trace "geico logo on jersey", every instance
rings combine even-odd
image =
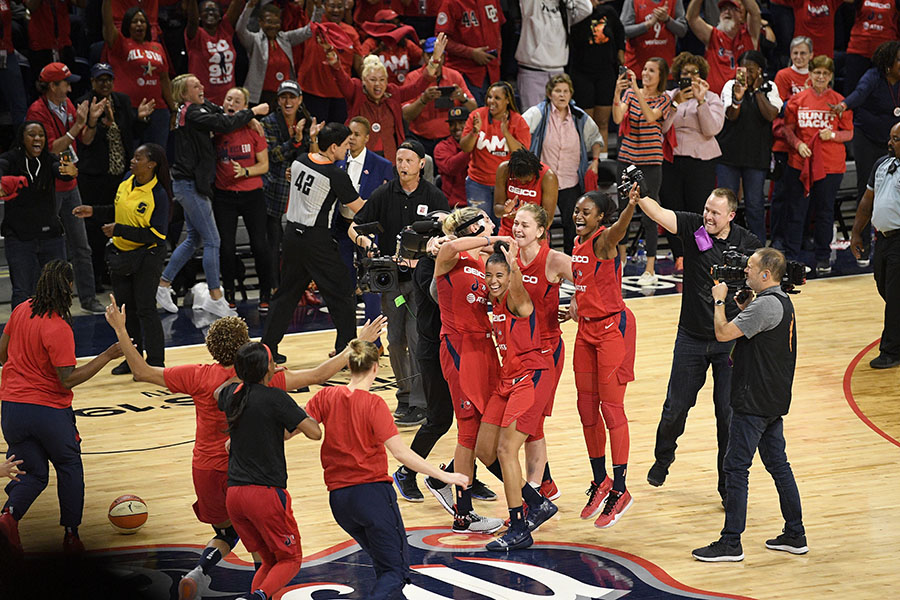
[[[805,109],[798,110],[798,120],[800,128],[830,128],[834,117],[829,111]]]
[[[475,146],[479,149],[483,149],[493,154],[500,154],[504,155],[508,153],[508,146],[505,137],[495,135],[488,139],[484,131],[480,131],[478,134],[478,139]]]
[[[484,273],[474,268],[466,266],[464,266],[464,273],[475,275],[477,277],[484,279],[485,277]]]
[[[535,190],[520,188],[509,184],[508,189],[509,193],[513,195],[528,196],[528,197],[537,198],[537,191]]]
[[[578,284],[574,286],[576,291],[581,292],[586,292],[587,290],[587,286]]]
[[[590,261],[589,257],[584,255],[573,255],[572,258],[572,262],[575,263],[589,263]]]
[[[505,322],[506,320],[506,314],[499,314],[493,313],[492,316],[492,321],[495,322]]]
[[[538,278],[534,276],[527,275],[523,275],[522,278],[523,282],[529,284],[537,284],[538,282]]]

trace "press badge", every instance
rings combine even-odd
[[[428,206],[423,204],[419,204],[421,205],[418,205],[416,210],[416,214],[420,216],[426,216],[428,212]]]

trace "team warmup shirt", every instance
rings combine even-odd
[[[834,56],[835,11],[842,5],[843,0],[793,0],[794,17],[794,36],[807,36],[812,40],[813,44],[814,55],[826,55],[830,57]]]
[[[626,66],[637,74],[641,74],[644,64],[652,57],[662,57],[670,66],[675,56],[676,40],[674,33],[669,30],[665,23],[657,23],[643,34],[626,40],[625,61]],[[656,7],[664,6],[661,2],[655,2],[651,0],[633,0],[635,15],[635,24],[643,23]],[[673,0],[668,3],[667,11],[670,19],[675,19],[676,2]]]
[[[17,306],[12,312],[3,330],[9,337],[8,357],[0,373],[0,400],[5,401],[39,405],[63,409],[71,407],[73,392],[62,385],[57,374],[56,367],[76,366],[74,334],[69,324],[56,313],[32,318],[32,299],[28,299]]]
[[[652,123],[645,120],[638,98],[630,88],[625,91],[622,101],[627,108],[623,119],[628,119],[629,134],[620,137],[618,160],[627,164],[640,165],[661,165],[663,160],[663,142],[662,125],[672,108],[672,101],[669,95],[664,93],[647,99],[648,105],[653,109],[661,110],[662,116]]]
[[[219,189],[238,192],[260,189],[263,185],[261,176],[235,178],[232,161],[236,161],[243,167],[247,168],[257,164],[256,156],[268,147],[265,138],[249,127],[243,127],[230,133],[215,135],[215,146],[217,158],[216,168],[215,187]]]
[[[446,64],[464,75],[476,86],[483,85],[486,74],[491,83],[500,79],[500,66],[501,26],[506,22],[498,0],[443,0],[436,19],[435,36],[443,32],[452,43],[461,44],[470,48],[487,47],[487,52],[493,52],[495,57],[484,66],[480,66],[469,57],[455,54],[452,47],[448,47]]]
[[[492,118],[487,107],[481,107],[470,113],[463,130],[462,137],[469,135],[474,129],[474,115],[478,115],[481,120],[481,127],[469,162],[468,177],[479,183],[493,187],[495,183],[495,174],[501,163],[509,159],[510,153],[506,139],[502,132],[500,122]],[[528,125],[520,114],[510,111],[508,121],[508,129],[512,136],[523,145],[526,149],[530,147],[531,135]]]
[[[511,176],[507,177],[506,194],[507,200],[515,200],[513,210],[517,210],[522,205],[526,203],[535,204],[540,206],[542,202],[542,183],[548,167],[542,163],[539,174],[530,181],[526,182],[521,181]],[[500,228],[498,235],[503,236],[510,236],[512,233],[512,227],[514,220],[514,214],[513,216],[501,218]]]
[[[201,25],[193,38],[188,38],[185,32],[185,42],[188,58],[188,71],[198,77],[204,88],[204,96],[216,105],[221,105],[227,92],[235,85],[234,73],[235,61],[235,49],[232,42],[234,35],[234,29],[228,19],[223,19],[215,33],[211,36]]]
[[[811,87],[789,99],[785,112],[786,126],[795,130],[798,137],[810,146],[814,137],[818,136],[821,129],[830,129],[836,131],[853,131],[852,111],[844,111],[839,119],[831,112],[830,107],[841,102],[844,98],[830,87],[820,96]],[[846,169],[846,150],[844,144],[831,141],[820,141],[819,145],[826,174],[844,173]],[[804,160],[797,151],[790,151],[787,161],[792,168],[803,170]]]
[[[513,314],[506,304],[508,293],[503,298],[492,302],[492,329],[502,361],[500,375],[503,379],[513,379],[524,376],[531,371],[549,369],[551,365],[550,348],[543,345],[543,336],[540,317],[534,309],[529,317],[518,317]]]
[[[148,42],[138,43],[131,39],[118,34],[113,45],[109,48],[108,59],[115,73],[114,84],[114,91],[120,92],[129,96],[133,107],[137,108],[143,99],[154,100],[158,109],[167,107],[162,95],[161,76],[167,73],[168,67],[165,51],[158,42]]]
[[[541,325],[542,341],[547,345],[554,345],[558,342],[561,335],[561,330],[558,316],[560,284],[551,282],[547,279],[546,272],[547,260],[550,254],[549,240],[541,244],[537,256],[527,265],[523,264],[520,253],[517,261],[522,272],[524,286],[528,292]]]
[[[474,258],[466,252],[461,252],[455,266],[447,273],[436,278],[437,291],[442,323],[440,335],[481,334],[491,334],[491,325],[487,315],[487,290],[484,273],[485,269],[484,261],[478,255]]]
[[[879,45],[885,42],[900,39],[900,30],[898,30],[898,11],[897,0],[863,0],[861,8],[856,14],[856,19],[851,31],[847,52],[870,58]]]
[[[228,416],[235,412],[235,390],[240,385],[250,388],[243,412],[236,426],[230,431],[231,445],[228,463],[228,486],[270,486],[283,489],[287,484],[287,472],[284,451],[284,431],[294,431],[308,415],[285,391],[256,384],[241,383],[228,385],[219,393],[218,408]]]
[[[360,484],[379,482],[391,482],[384,443],[398,433],[393,417],[382,398],[365,390],[351,390],[345,386],[335,386],[322,389],[311,398],[306,406],[309,416],[325,426],[325,433],[320,452],[326,487],[330,491]]]
[[[622,312],[625,308],[621,290],[622,283],[619,257],[608,259],[599,259],[595,256],[593,246],[595,240],[606,228],[602,226],[585,241],[581,242],[576,238],[572,256],[572,264],[575,281],[575,297],[579,318],[601,319]]]
[[[286,220],[308,227],[328,228],[332,220],[335,203],[350,204],[360,197],[346,172],[333,163],[319,163],[308,154],[304,154],[291,164],[290,193]]]
[[[725,33],[715,28],[711,32],[705,55],[706,60],[709,64],[709,76],[707,80],[712,91],[721,95],[722,89],[727,81],[734,78],[738,64],[737,63],[738,57],[745,51],[754,49],[753,40],[746,25],[741,25],[736,36],[732,39]]]

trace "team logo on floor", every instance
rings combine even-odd
[[[407,600],[474,599],[514,600],[543,599],[569,600],[618,599],[732,598],[736,596],[701,591],[679,584],[658,567],[639,558],[596,546],[541,542],[526,550],[500,554],[485,552],[484,545],[490,536],[476,535],[458,536],[445,529],[408,529],[411,568],[410,582],[402,591]],[[304,559],[302,570],[276,598],[284,600],[337,600],[364,599],[374,584],[374,574],[369,557],[351,540]],[[196,565],[199,548],[183,547],[154,547],[107,551],[103,556],[120,576],[143,582],[142,598],[168,598],[181,576]],[[212,572],[212,586],[202,597],[231,600],[249,590],[253,574],[253,566],[223,561]]]

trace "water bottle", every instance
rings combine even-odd
[[[647,261],[647,254],[644,239],[639,239],[634,259],[636,264],[641,266],[646,265]]]

